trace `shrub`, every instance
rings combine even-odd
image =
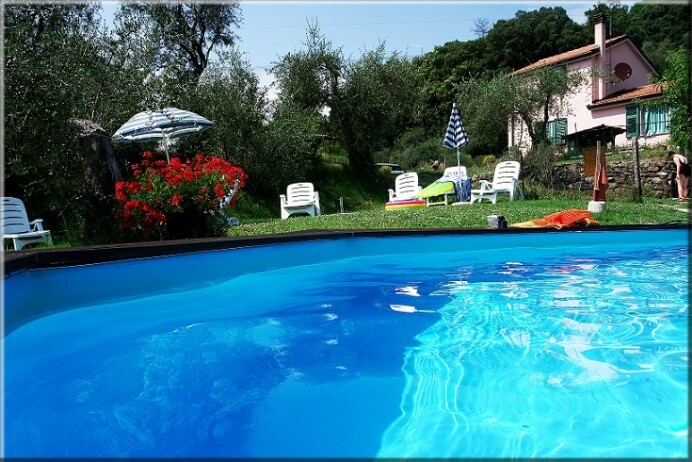
[[[318,152],[321,140],[315,133],[321,133],[320,118],[309,111],[300,108],[291,103],[286,102],[279,105],[270,122],[255,134],[257,142],[253,149],[236,152],[233,158],[242,165],[252,179],[247,188],[255,198],[266,200],[275,200],[279,194],[284,193],[288,184],[303,181],[316,182],[315,170],[323,162]]]
[[[217,157],[198,155],[183,162],[177,157],[172,158],[169,164],[162,160],[152,160],[152,152],[143,152],[141,163],[132,165],[134,180],[116,183],[115,198],[123,206],[116,216],[125,231],[137,239],[199,237],[220,233],[225,227],[226,215],[223,208],[233,206],[236,200],[235,192],[245,186],[246,175],[243,170]]]
[[[555,152],[552,146],[547,143],[540,143],[534,147],[527,153],[523,163],[524,178],[530,179],[541,183],[547,187],[552,187],[554,184],[554,167],[556,160]]]
[[[388,175],[386,174],[391,174],[392,170],[392,167],[390,166],[379,166],[378,170],[381,174]]]
[[[435,160],[440,161],[454,152],[442,147],[442,137],[427,137],[421,128],[415,128],[406,132],[397,139],[393,147],[383,149],[375,154],[375,158],[381,159],[385,162],[393,162],[397,163],[407,170],[412,170],[419,169]],[[456,165],[456,156],[454,160]]]
[[[490,166],[496,163],[496,161],[497,161],[495,156],[491,154],[492,155],[485,155],[482,159],[483,164],[486,166]]]
[[[472,167],[477,166],[477,162],[475,160],[470,154],[466,153],[462,151],[460,154],[460,164],[468,168]],[[456,153],[454,153],[454,157],[448,160],[448,164],[444,167],[456,166],[457,164]]]

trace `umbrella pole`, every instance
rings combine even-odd
[[[167,160],[167,163],[170,164],[170,159],[168,149],[168,137],[164,136],[164,147]]]
[[[457,163],[458,165],[456,166],[460,167],[461,166],[460,161],[460,150],[458,149],[456,150],[457,158]]]

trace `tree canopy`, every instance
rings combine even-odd
[[[192,78],[197,82],[209,63],[212,51],[219,47],[231,47],[237,39],[235,29],[241,23],[242,19],[238,1],[211,4],[197,3],[124,3],[117,16],[121,28],[128,28],[131,34],[133,25],[140,25],[139,37],[144,35],[154,47],[147,50],[153,55],[153,64],[160,68],[174,69],[177,79]]]
[[[485,38],[487,44],[486,53],[491,56],[496,70],[512,70],[524,67],[543,58],[582,46],[589,41],[590,31],[574,22],[567,14],[566,10],[561,7],[542,7],[538,10],[528,12],[522,11],[517,12],[514,19],[497,21]]]
[[[662,78],[658,80],[663,89],[663,97],[661,101],[669,106],[671,113],[670,123],[672,140],[679,146],[692,152],[692,94],[690,90],[690,70],[692,63],[690,50],[681,47],[667,55],[667,66]]]

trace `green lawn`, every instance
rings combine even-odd
[[[487,228],[487,215],[496,214],[503,215],[510,224],[543,217],[551,213],[571,209],[587,209],[588,199],[539,199],[509,202],[506,198],[501,198],[496,205],[487,202],[456,206],[437,206],[410,210],[384,211],[384,204],[377,204],[371,208],[344,214],[326,214],[315,218],[298,216],[283,220],[276,218],[256,220],[240,217],[241,225],[230,230],[228,236],[245,236],[317,229],[405,229],[428,228]],[[672,222],[690,222],[689,204],[676,202],[669,199],[655,199],[645,198],[642,204],[627,200],[607,200],[606,211],[592,215],[600,225],[657,224]]]

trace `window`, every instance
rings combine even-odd
[[[626,107],[626,137],[634,137],[639,135],[639,107],[635,105]]]
[[[558,146],[564,146],[566,143],[565,137],[567,133],[567,118],[561,118],[548,122],[546,132],[547,138],[554,144]]]
[[[670,117],[670,112],[668,106],[664,105],[656,105],[658,106],[647,107],[643,108],[645,135],[648,136],[659,134],[669,133]]]

